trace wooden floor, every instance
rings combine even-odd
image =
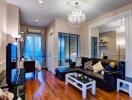
[[[54,75],[47,71],[43,71],[39,72],[38,76],[39,77],[33,80],[27,80],[26,83],[26,100],[82,100],[82,98],[81,91],[77,89],[70,85],[66,86],[64,82],[57,79]],[[98,88],[96,90],[96,94],[94,97],[89,90],[88,92],[87,95],[87,100],[132,100],[132,98],[129,98],[128,94],[127,94],[123,92],[117,93],[116,91],[112,92],[106,92]]]

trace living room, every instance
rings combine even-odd
[[[8,100],[35,100],[59,100],[63,98],[67,100],[80,100],[84,99],[89,100],[112,100],[131,100],[132,94],[132,70],[131,66],[132,62],[131,60],[132,58],[132,47],[131,42],[132,44],[132,31],[131,27],[132,25],[132,0],[113,0],[109,1],[103,0],[99,1],[95,0],[59,0],[55,1],[51,0],[30,0],[26,1],[22,0],[1,0],[0,3],[0,73],[0,99],[3,100],[6,98]],[[76,12],[80,11],[80,13]],[[76,13],[75,15],[72,13]]]

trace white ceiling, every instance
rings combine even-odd
[[[79,5],[80,9],[84,11],[87,15],[87,20],[91,20],[91,19],[101,15],[115,9],[127,4],[131,2],[132,2],[132,0],[44,0],[44,3],[39,5],[38,0],[7,0],[7,2],[18,6],[20,7],[21,17],[21,22],[24,24],[41,27],[45,27],[46,26],[56,18],[62,18],[66,19],[68,14],[71,10],[73,7],[74,1],[79,1]],[[40,20],[39,21],[36,25],[35,20],[36,19]]]

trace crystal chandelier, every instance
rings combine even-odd
[[[125,28],[125,24],[126,20],[127,19],[124,18],[120,19],[120,25],[116,30],[117,33],[120,34],[124,34],[126,30]]]
[[[85,23],[86,18],[86,14],[81,11],[78,6],[78,2],[75,2],[75,6],[73,10],[73,12],[72,10],[70,14],[69,12],[68,19],[69,23],[76,27],[80,27],[81,25]]]

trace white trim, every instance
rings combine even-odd
[[[94,23],[89,25],[88,28],[88,34],[89,38],[88,36],[89,40],[88,38],[89,42],[88,45],[89,51],[88,49],[89,54],[88,52],[88,57],[91,57],[91,33],[92,31],[91,32],[92,28],[97,27],[104,24],[117,20],[123,17],[128,17],[128,27],[126,33],[126,40],[125,38],[127,44],[129,40],[128,39],[130,31],[130,27],[131,25],[130,26],[131,22],[130,24],[131,20],[131,10],[130,10],[128,11],[127,11],[123,13],[121,13],[119,14],[105,19]],[[128,45],[130,44],[126,45],[126,56],[125,54],[126,58],[127,59],[125,59],[127,63],[128,59],[127,60],[128,56]]]

